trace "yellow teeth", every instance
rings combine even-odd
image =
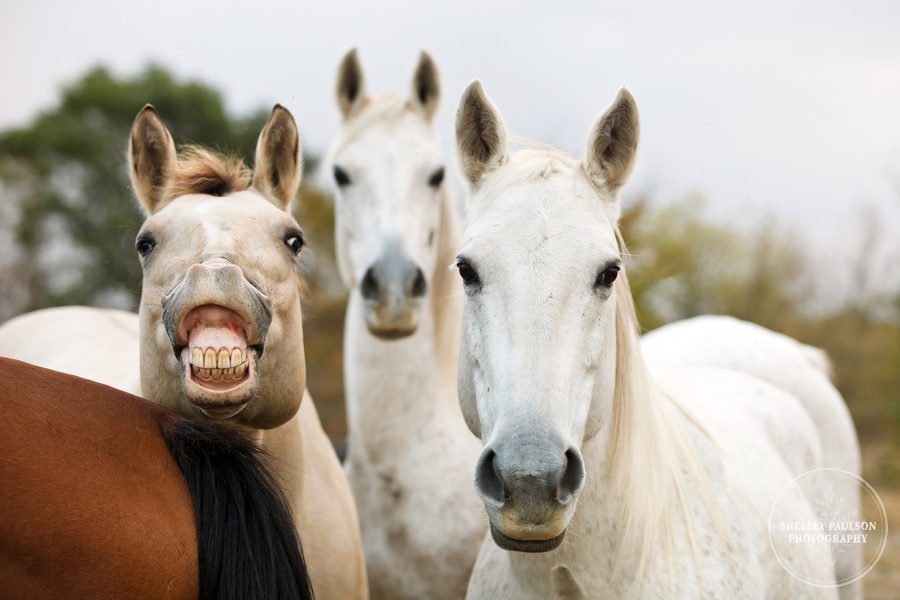
[[[193,347],[190,354],[190,362],[193,374],[204,379],[217,381],[223,379],[227,381],[242,378],[246,372],[248,358],[244,349],[235,347],[230,350],[224,347],[217,350],[211,347],[203,349],[199,347]]]

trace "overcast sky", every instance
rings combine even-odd
[[[589,126],[624,84],[635,94],[641,113],[642,137],[638,166],[628,193],[650,190],[661,199],[676,199],[696,190],[704,194],[716,215],[745,220],[771,211],[821,237],[836,235],[867,208],[900,237],[900,2],[865,0],[755,0],[735,9],[737,3],[706,0],[599,2],[462,0],[450,3],[396,0],[386,2],[235,0],[77,0],[3,0],[0,24],[0,129],[26,124],[38,111],[54,107],[61,87],[80,78],[91,66],[103,64],[120,76],[133,76],[153,60],[183,78],[199,79],[224,92],[229,109],[239,114],[280,101],[295,114],[306,149],[324,153],[340,120],[332,98],[336,66],[347,50],[358,46],[372,92],[407,92],[419,50],[428,49],[441,70],[445,98],[436,119],[446,148],[452,149],[452,123],[460,93],[477,76],[498,105],[512,133],[550,143],[581,156]]]

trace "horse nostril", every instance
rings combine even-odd
[[[566,504],[573,500],[580,492],[584,483],[584,476],[585,472],[583,460],[579,452],[575,448],[570,448],[565,452],[566,463],[558,485],[557,496],[558,501],[562,504]]]
[[[416,266],[414,273],[410,294],[413,297],[420,297],[424,296],[427,290],[427,283],[421,269]]]
[[[497,471],[495,463],[496,455],[492,449],[486,449],[482,454],[479,459],[476,466],[475,481],[475,487],[482,499],[493,504],[499,508],[506,502],[506,492],[502,481]]]
[[[363,298],[370,300],[378,300],[380,296],[380,291],[378,283],[376,280],[373,267],[369,267],[365,273],[360,286],[360,292]]]

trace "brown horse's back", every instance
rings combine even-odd
[[[0,360],[0,597],[31,598],[197,598],[198,594],[197,539],[191,498],[179,468],[172,458],[161,435],[162,426],[173,418],[159,406],[108,387],[8,359]]]

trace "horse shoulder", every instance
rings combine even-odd
[[[298,526],[307,561],[313,588],[320,597],[331,598],[364,599],[369,597],[366,570],[356,508],[347,480],[330,440],[322,427],[313,399],[306,391],[298,413],[284,425],[263,432],[262,442],[273,454]]]

